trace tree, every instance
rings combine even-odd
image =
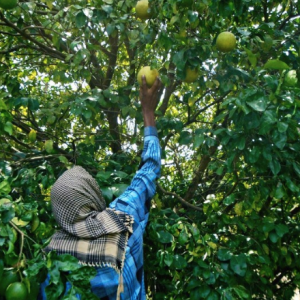
[[[30,288],[31,282],[41,279],[49,272],[56,277],[49,287],[49,299],[58,299],[63,292],[63,280],[70,280],[74,286],[68,299],[78,291],[89,300],[87,276],[94,276],[91,268],[78,268],[75,260],[68,256],[44,255],[42,248],[57,227],[50,210],[49,191],[56,178],[67,168],[76,163],[87,168],[97,179],[108,203],[120,194],[129,183],[139,163],[134,145],[142,149],[142,119],[139,107],[136,74],[146,64],[158,69],[164,86],[157,109],[157,125],[161,139],[164,160],[162,176],[158,183],[158,193],[153,201],[150,220],[145,240],[146,285],[150,299],[290,299],[299,283],[299,179],[300,175],[299,152],[299,52],[299,1],[215,0],[194,1],[172,0],[165,1],[149,0],[153,18],[143,21],[135,17],[135,1],[91,0],[20,2],[16,9],[0,11],[1,48],[0,53],[1,69],[0,130],[1,140],[0,183],[1,241],[0,270],[14,266]],[[237,46],[232,52],[224,53],[217,50],[215,43],[218,33],[231,31],[237,39]],[[194,83],[184,83],[186,69],[196,69],[200,75]],[[286,79],[286,73],[294,69],[298,77],[290,83]]]

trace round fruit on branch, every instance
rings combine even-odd
[[[142,68],[141,68],[139,72],[138,71],[137,79],[139,84],[141,85],[142,83],[142,76],[145,75],[146,79],[147,86],[150,88],[154,83],[156,79],[159,75],[159,72],[155,69],[151,69],[151,67],[150,66],[146,66]]]
[[[236,39],[235,35],[230,32],[226,31],[219,34],[216,40],[216,46],[219,51],[224,52],[229,52],[233,50],[236,46]]]
[[[142,0],[138,1],[135,8],[136,12],[136,16],[142,20],[146,20],[150,18],[151,16],[151,10],[149,6],[148,0]]]

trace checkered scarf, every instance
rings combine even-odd
[[[60,176],[53,186],[51,192],[51,203],[54,216],[61,229],[54,234],[49,244],[45,249],[47,251],[56,250],[58,254],[70,254],[78,258],[79,262],[84,265],[99,266],[109,266],[115,268],[117,272],[120,272],[123,266],[126,248],[129,234],[132,230],[133,218],[122,212],[107,208],[101,192],[97,183],[86,170],[79,166],[75,166]]]

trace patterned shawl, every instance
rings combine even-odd
[[[53,186],[51,192],[51,200],[54,217],[62,229],[58,231],[53,235],[50,244],[44,249],[47,251],[56,250],[58,254],[70,254],[78,258],[80,263],[84,265],[99,266],[109,266],[115,268],[119,274],[123,266],[129,233],[132,232],[132,228],[133,218],[122,212],[107,208],[99,187],[96,182],[86,170],[79,166],[75,166],[60,176]]]

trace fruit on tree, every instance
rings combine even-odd
[[[198,72],[197,69],[193,69],[189,67],[187,67],[186,71],[186,75],[184,80],[183,81],[183,82],[190,83],[191,83],[197,80],[198,76]]]
[[[12,9],[16,7],[18,3],[18,0],[0,0],[0,7],[6,10]]]
[[[7,288],[9,285],[15,282],[19,281],[19,276],[17,271],[13,269],[9,270],[5,270],[1,279],[0,284],[0,296],[4,296]]]
[[[289,70],[285,75],[284,79],[284,83],[286,86],[290,86],[291,87],[296,85],[298,81],[297,74],[296,70]]]
[[[6,299],[7,300],[27,300],[28,292],[26,287],[24,283],[20,282],[15,282],[13,283],[12,283],[7,287],[5,295]]]
[[[236,46],[236,39],[235,35],[230,32],[226,31],[219,34],[216,40],[216,46],[219,51],[224,52],[229,52],[233,50]]]
[[[136,12],[136,16],[142,20],[146,20],[150,18],[151,16],[151,10],[149,6],[148,0],[142,0],[138,1],[135,8]]]
[[[146,79],[147,86],[150,88],[154,83],[156,79],[159,75],[159,72],[155,69],[151,69],[151,67],[150,66],[146,66],[142,68],[141,68],[139,72],[138,71],[137,79],[139,84],[141,85],[142,83],[142,76],[145,75]]]

